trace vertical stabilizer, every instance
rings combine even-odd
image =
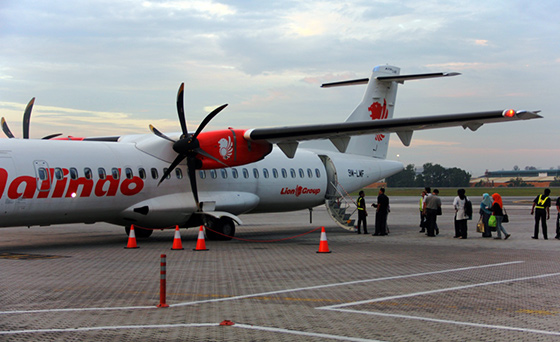
[[[387,65],[375,67],[369,80],[365,93],[361,102],[347,119],[346,122],[353,122],[377,120],[392,118],[394,110],[398,83],[390,79],[383,80],[384,77],[396,76],[400,74],[400,68]],[[387,155],[389,140],[389,134],[384,133],[380,134],[356,136],[351,138],[345,153],[376,157],[375,158],[385,159]]]

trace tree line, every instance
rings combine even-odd
[[[446,168],[438,164],[428,163],[424,164],[422,173],[416,174],[414,163],[407,165],[404,170],[399,173],[389,177],[386,180],[388,187],[424,187],[428,186],[447,187],[468,187],[472,175],[464,170],[455,167],[451,168]]]

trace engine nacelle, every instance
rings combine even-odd
[[[264,141],[254,142],[256,141],[247,141],[244,137],[245,130],[226,129],[226,130],[203,132],[198,135],[198,140],[201,148],[206,152],[210,154],[215,158],[221,161],[229,167],[244,165],[261,160],[272,151],[273,145]],[[202,161],[202,165],[201,169],[215,169],[224,168],[224,165],[201,155],[196,156]]]

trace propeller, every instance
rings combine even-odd
[[[23,139],[29,139],[29,134],[30,120],[32,109],[36,98],[32,98],[27,105],[23,117]],[[1,122],[1,126],[4,133],[8,138],[15,138],[8,125],[4,117],[2,117]],[[62,135],[62,133],[56,133],[58,134],[52,134],[41,138],[47,140]]]
[[[172,148],[178,155],[161,177],[158,186],[162,183],[181,162],[186,159],[190,183],[193,194],[198,210],[200,209],[196,179],[196,169],[202,168],[202,161],[196,157],[200,155],[216,161],[227,167],[228,165],[222,162],[202,149],[199,142],[198,137],[201,132],[212,119],[228,105],[226,104],[220,106],[207,115],[197,129],[194,134],[188,133],[187,124],[184,112],[184,83],[182,83],[178,90],[177,99],[177,109],[179,120],[181,126],[182,134],[179,140],[173,140],[157,129],[152,125],[149,126],[151,131],[157,136],[173,143]]]

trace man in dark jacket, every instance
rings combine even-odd
[[[380,236],[387,235],[387,219],[389,211],[389,198],[385,194],[385,189],[380,187],[379,193],[377,199],[377,203],[371,205],[377,208],[376,213],[375,228],[375,232],[372,236]]]

